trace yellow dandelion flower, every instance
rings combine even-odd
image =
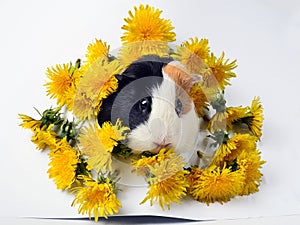
[[[216,151],[213,157],[212,164],[221,166],[220,165],[226,160],[224,158],[229,155],[233,152],[237,150],[236,142],[233,140],[236,140],[232,138],[223,143],[222,143]],[[240,149],[239,151],[241,151]]]
[[[81,134],[80,132],[78,139],[80,148],[81,147],[83,148],[81,149],[83,153],[89,156],[94,154],[99,145],[102,145],[101,141],[99,137],[96,129],[94,125],[89,124],[89,125],[83,128]]]
[[[85,60],[83,64],[80,68],[80,71],[84,74],[88,71],[89,67],[100,58],[107,62],[108,60],[109,55],[110,45],[107,45],[107,43],[102,41],[102,40],[95,39],[95,42],[91,43],[87,48],[86,60]]]
[[[77,83],[73,85],[66,91],[64,96],[65,102],[65,104],[68,110],[71,111],[73,110],[74,105],[74,101],[77,89],[78,81]]]
[[[249,194],[257,192],[261,181],[262,174],[260,170],[265,161],[261,160],[260,154],[261,154],[257,149],[250,151],[245,150],[241,152],[237,158],[237,163],[239,168],[238,172],[239,170],[245,178],[245,183],[244,187],[241,192],[240,195],[249,195]]]
[[[208,69],[208,66],[206,65],[206,61],[209,57],[210,49],[208,45],[208,41],[207,39],[203,39],[199,40],[198,37],[194,37],[196,38],[190,38],[190,40],[182,43],[181,46],[177,46],[177,52],[172,56],[176,59],[180,61],[191,73],[196,74],[202,74],[203,70],[204,68],[204,70]]]
[[[171,31],[175,28],[171,25],[171,21],[160,18],[162,11],[148,5],[140,5],[140,8],[134,7],[134,14],[129,10],[129,18],[125,18],[126,24],[122,26],[122,29],[125,30],[124,34],[121,38],[123,45],[121,49],[118,57],[122,64],[126,66],[137,60],[143,56],[148,55],[156,55],[162,57],[167,57],[169,54],[169,49],[168,42],[175,41],[175,33]]]
[[[189,172],[185,170],[181,170],[169,177],[158,182],[156,179],[153,183],[150,179],[150,184],[149,189],[146,196],[140,204],[144,203],[148,200],[150,200],[150,205],[152,206],[155,200],[156,201],[157,201],[162,209],[163,211],[164,209],[164,205],[166,205],[170,210],[170,205],[172,202],[179,203],[181,199],[185,196],[186,196],[187,189],[189,185],[186,179],[186,176]]]
[[[172,153],[169,157],[154,164],[148,166],[149,170],[150,176],[148,179],[149,184],[150,183],[155,183],[160,182],[166,179],[167,179],[183,169],[183,168],[186,164],[183,157],[179,155],[176,153]]]
[[[129,128],[122,126],[121,121],[117,120],[115,126],[110,122],[105,122],[100,129],[96,123],[95,126],[88,125],[90,126],[84,128],[83,132],[78,139],[82,148],[81,150],[84,155],[89,156],[87,162],[90,168],[95,168],[97,172],[101,170],[105,173],[107,169],[112,171],[111,164],[112,160],[111,157],[111,153],[114,147],[118,145],[118,141],[125,140],[125,133]]]
[[[160,152],[153,156],[149,157],[144,157],[132,163],[136,173],[139,175],[147,176],[146,177],[149,184],[149,189],[146,196],[140,204],[142,204],[149,200],[152,207],[154,201],[157,201],[163,210],[165,205],[170,209],[171,202],[180,203],[180,199],[185,196],[188,187],[188,183],[185,177],[188,171],[182,169],[186,164],[184,161],[183,157],[175,153],[173,149],[161,149]]]
[[[110,45],[107,45],[107,43],[100,40],[96,39],[94,43],[92,43],[87,47],[86,62],[86,63],[90,65],[96,61],[99,58],[105,56],[103,57],[108,58],[109,51],[110,47]]]
[[[99,149],[98,153],[100,154],[96,154],[96,152],[92,155],[87,158],[87,169],[90,170],[94,169],[98,172],[101,171],[105,173],[107,170],[111,171],[113,170],[111,165],[112,163],[112,158],[111,153],[107,152],[103,150],[101,152]],[[83,153],[85,154],[84,151]]]
[[[214,86],[218,87],[222,90],[224,90],[226,85],[230,85],[229,80],[231,78],[236,77],[236,74],[231,71],[237,67],[236,62],[236,60],[229,62],[229,59],[224,59],[225,56],[224,51],[219,59],[212,52],[211,54],[208,58],[206,62],[211,71],[211,72],[203,74],[203,77],[204,85],[208,87],[214,87]]]
[[[118,60],[114,60],[110,62],[107,61],[102,57],[92,64],[82,78],[75,96],[74,105],[74,113],[78,118],[83,119],[90,119],[97,114],[103,98],[104,99],[112,93],[115,92],[118,87],[117,79],[114,78],[114,75],[120,73],[122,68]]]
[[[84,128],[82,134],[80,134],[78,139],[82,154],[86,156],[88,156],[87,161],[88,165],[88,169],[94,169],[98,172],[102,170],[105,173],[107,170],[112,171],[111,162],[112,164],[111,153],[112,152],[108,152],[104,146],[99,136],[98,137],[98,132],[96,128],[95,127],[90,125],[90,126]]]
[[[200,173],[195,173],[193,178],[194,182],[190,188],[190,193],[193,198],[201,202],[205,202],[208,205],[217,201],[222,204],[222,203],[227,202],[231,199],[236,196],[240,193],[244,186],[244,179],[245,179],[243,175],[237,172],[233,172],[228,168],[224,168],[226,167],[220,168],[215,166],[211,166]]]
[[[189,174],[186,177],[187,181],[189,184],[188,193],[190,193],[192,187],[194,187],[195,181],[196,183],[199,178],[202,172],[202,171],[199,167],[193,166],[195,167],[191,167]]]
[[[46,125],[41,128],[37,128],[34,130],[34,134],[31,139],[31,141],[35,144],[36,144],[37,149],[44,150],[47,148],[51,149],[51,150],[56,148],[57,140],[57,134],[52,129],[54,125],[55,124],[51,124],[47,129]]]
[[[129,128],[122,126],[120,119],[119,118],[113,126],[111,122],[104,122],[101,127],[101,129],[98,129],[98,135],[103,144],[107,151],[112,152],[113,148],[118,145],[118,141],[125,140],[126,137],[124,132],[129,130]]]
[[[75,198],[72,204],[72,206],[79,204],[78,212],[83,215],[88,214],[90,220],[93,214],[96,222],[98,221],[98,217],[104,217],[107,219],[109,215],[113,215],[114,213],[118,213],[118,211],[122,206],[115,193],[115,191],[111,180],[107,178],[105,182],[97,182],[88,178],[84,178],[84,186],[74,188],[72,192],[76,192]]]
[[[104,98],[108,96],[110,94],[116,90],[111,90],[106,88],[107,93],[101,93],[104,85],[108,81],[111,76],[119,73],[122,69],[121,65],[120,65],[119,61],[115,60],[114,60],[110,62],[103,61],[103,58],[101,58],[94,63],[93,63],[89,69],[85,74],[85,75],[80,84],[84,89],[88,97],[89,97],[94,100],[97,100],[97,97],[100,95]],[[117,88],[117,85],[114,85],[114,86],[110,88]]]
[[[77,92],[76,93],[74,101],[73,114],[80,120],[90,120],[95,118],[95,108],[93,107],[94,101],[88,97],[86,95],[82,89],[83,88],[78,88]]]
[[[209,120],[208,127],[209,131],[213,133],[213,132],[218,131],[226,130],[227,121],[226,120],[226,113],[224,112],[216,112],[210,121]]]
[[[118,59],[122,64],[123,65],[127,67],[129,65],[135,61],[139,59],[144,55],[142,54],[148,55],[148,53],[143,53],[142,51],[142,47],[139,46],[139,43],[136,44],[134,43],[130,44],[127,44],[122,46],[120,50],[118,55]]]
[[[196,111],[199,117],[201,117],[205,115],[205,109],[209,108],[207,107],[209,106],[207,97],[208,97],[204,91],[201,84],[196,82],[190,90],[189,95],[193,101],[195,106]]]
[[[40,128],[42,123],[41,122],[40,120],[35,120],[35,119],[24,114],[19,114],[19,118],[23,121],[20,125],[22,127],[26,129],[30,129],[34,132],[35,130]]]
[[[52,157],[56,152],[57,151],[61,151],[65,149],[70,150],[68,149],[73,147],[68,143],[67,138],[68,137],[63,137],[65,138],[60,139],[62,138],[57,138],[56,140],[56,144],[54,148],[53,147],[49,153],[49,156]]]
[[[115,76],[111,76],[103,85],[100,93],[99,94],[96,103],[98,104],[94,107],[99,110],[101,105],[102,100],[106,98],[111,94],[115,92],[118,88],[118,81],[116,77]]]
[[[160,18],[162,11],[148,5],[145,6],[140,4],[140,8],[134,7],[134,14],[129,10],[129,17],[124,19],[126,24],[122,26],[122,29],[125,30],[124,34],[121,38],[124,44],[129,43],[143,41],[147,41],[149,40],[170,42],[175,41],[175,33],[171,31],[175,28],[171,25],[171,21],[166,19]]]
[[[255,149],[256,149],[256,141],[257,141],[256,137],[252,136],[249,134],[233,134],[235,135],[231,138],[223,142],[216,151],[213,158],[212,163],[216,165],[221,165],[225,163],[223,162],[231,162],[236,159],[241,152],[245,150],[247,151],[251,151]]]
[[[260,102],[258,97],[252,101],[252,105],[249,107],[230,107],[226,109],[226,111],[227,125],[228,129],[232,129],[236,132],[243,132],[241,133],[249,132],[253,135],[260,139],[260,138],[262,134],[263,112],[263,108],[261,102]]]
[[[47,72],[47,76],[50,81],[45,84],[45,85],[47,89],[47,95],[49,95],[51,99],[52,98],[56,98],[58,106],[62,106],[67,103],[69,104],[67,104],[70,108],[67,109],[71,110],[72,108],[72,100],[70,100],[70,96],[68,96],[68,99],[66,95],[69,91],[70,93],[70,89],[75,89],[78,84],[81,75],[78,70],[78,69],[73,66],[70,64],[65,64],[61,65],[56,65],[56,67],[48,68],[46,74]]]
[[[263,115],[263,108],[261,103],[259,97],[256,97],[252,102],[252,104],[250,108],[250,111],[252,115],[252,118],[249,124],[249,128],[250,130],[253,134],[254,135],[260,139],[262,135],[262,131]]]
[[[57,186],[57,189],[69,189],[74,182],[76,177],[76,171],[77,165],[80,161],[79,157],[78,152],[71,147],[67,142],[66,139],[63,139],[58,147],[50,153],[50,160],[51,160],[49,164],[50,167],[48,171],[49,177],[49,178],[54,179]]]
[[[229,129],[233,129],[235,123],[243,118],[247,117],[248,115],[249,107],[227,107],[226,110],[226,114],[227,126]]]
[[[133,62],[143,57],[144,56],[151,55],[155,55],[161,57],[168,57],[170,49],[167,43],[162,41],[153,41],[147,40],[149,41],[143,41],[125,44],[123,44],[119,52],[118,56],[118,60],[126,67],[132,63]]]
[[[102,102],[103,99],[108,97],[111,94],[117,90],[118,86],[118,81],[115,76],[111,76],[107,81],[103,83],[100,93],[99,91],[97,91],[98,95],[87,96],[86,90],[84,90],[84,87],[80,87],[80,88],[76,94],[76,96],[74,102],[74,107],[73,112],[79,119],[83,120],[88,119],[86,120],[91,120],[92,118],[96,118],[97,115],[100,110]]]
[[[257,138],[248,134],[236,134],[231,138],[236,144],[235,143],[236,149],[233,151],[232,151],[224,157],[224,161],[225,160],[229,162],[235,160],[242,150],[249,151],[256,149],[256,144]]]
[[[138,175],[146,176],[149,172],[149,166],[151,166],[163,161],[168,158],[174,157],[178,156],[177,155],[171,147],[170,149],[162,148],[156,155],[149,157],[143,156],[139,159],[133,161],[131,165],[134,167],[134,170],[137,174]]]

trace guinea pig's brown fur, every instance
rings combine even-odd
[[[176,93],[177,97],[182,101],[183,107],[182,114],[184,114],[188,113],[191,109],[191,99],[188,94],[193,84],[193,80],[191,76],[185,69],[185,68],[178,64],[174,64],[170,63],[164,67],[163,70],[164,74],[168,76],[169,78],[175,82],[176,86]]]

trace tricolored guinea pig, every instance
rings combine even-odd
[[[158,152],[161,148],[168,147],[172,147],[179,153],[184,153],[189,151],[193,151],[199,130],[199,121],[192,101],[187,94],[193,83],[193,79],[179,63],[168,58],[161,58],[154,56],[147,56],[135,62],[134,62],[121,74],[115,76],[118,80],[119,85],[118,90],[107,98],[103,100],[101,110],[98,115],[98,122],[100,126],[106,121],[110,121],[114,124],[119,117],[122,122],[122,124],[130,128],[125,145],[135,151],[147,151]]]

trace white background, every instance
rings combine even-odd
[[[18,1],[0,0],[0,28],[1,86],[0,90],[2,131],[1,136],[1,156],[0,217],[48,217],[53,218],[70,217],[78,217],[77,209],[71,207],[72,197],[58,191],[46,173],[48,161],[47,156],[35,150],[35,146],[30,141],[30,133],[18,127],[18,113],[24,113],[33,116],[38,116],[33,107],[43,110],[55,103],[46,97],[43,85],[46,79],[45,72],[46,68],[53,65],[73,61],[84,56],[87,45],[97,37],[110,44],[112,49],[120,47],[121,27],[128,11],[141,3],[148,3],[163,10],[162,17],[171,19],[176,31],[178,44],[191,37],[208,38],[212,51],[219,55],[224,50],[227,57],[238,60],[237,78],[231,80],[232,86],[226,90],[228,106],[249,105],[254,96],[260,96],[265,108],[265,118],[262,141],[259,146],[263,157],[267,162],[263,168],[264,176],[260,192],[249,197],[238,198],[224,205],[216,204],[209,206],[192,201],[187,201],[180,205],[172,205],[171,210],[162,212],[158,206],[150,207],[147,203],[142,206],[137,205],[145,195],[146,190],[140,188],[124,190],[120,197],[123,203],[122,215],[162,215],[198,219],[215,219],[219,220],[255,217],[266,218],[300,214],[300,183],[299,179],[300,165],[299,133],[300,117],[299,80],[300,32],[300,3],[296,1],[233,1],[178,1],[52,1]]]

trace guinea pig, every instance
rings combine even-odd
[[[135,152],[150,151],[156,153],[162,148],[171,147],[175,149],[178,153],[183,153],[190,152],[194,150],[197,137],[199,130],[199,119],[196,113],[193,102],[188,96],[188,92],[193,84],[193,79],[179,63],[169,58],[162,58],[155,56],[147,56],[134,62],[122,73],[114,76],[118,79],[118,90],[103,100],[100,112],[97,117],[100,127],[106,121],[110,121],[114,124],[118,118],[122,120],[122,124],[130,128],[125,144]]]

